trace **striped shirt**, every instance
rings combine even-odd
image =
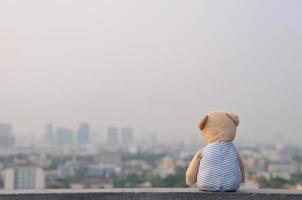
[[[241,175],[239,162],[237,156],[237,150],[232,142],[214,142],[216,143],[211,143],[205,146],[203,150],[203,155],[199,167],[197,178],[197,185],[201,190],[214,191],[236,191],[240,186]]]

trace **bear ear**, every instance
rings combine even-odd
[[[239,119],[237,115],[233,113],[229,112],[224,113],[236,124],[237,127],[239,124]]]
[[[206,124],[208,117],[208,115],[207,115],[203,117],[199,120],[198,125],[199,129],[202,130]]]

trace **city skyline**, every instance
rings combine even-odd
[[[183,140],[178,138],[174,138],[169,140],[157,140],[162,138],[158,133],[150,131],[145,131],[146,134],[141,134],[134,131],[135,127],[129,126],[125,127],[113,126],[112,125],[108,126],[103,129],[90,129],[94,126],[87,122],[82,122],[75,127],[61,126],[51,123],[46,123],[43,131],[37,134],[33,133],[25,136],[16,134],[14,130],[14,125],[9,123],[0,123],[0,136],[3,137],[3,145],[5,146],[8,140],[12,137],[14,142],[8,146],[19,145],[42,145],[46,144],[53,145],[62,145],[71,144],[75,145],[96,144],[105,143],[103,144],[122,145],[133,145],[151,140],[148,142],[157,141],[162,144],[182,143],[187,144],[193,143],[198,144],[201,148],[204,144],[204,141],[200,134],[193,135],[187,140]],[[241,146],[262,145],[266,144],[271,145],[277,144],[284,145],[294,144],[295,145],[299,145],[299,143],[291,143],[285,140],[285,134],[281,132],[276,132],[269,141],[247,141],[236,139],[233,141]],[[9,127],[9,135],[7,135],[7,127]]]

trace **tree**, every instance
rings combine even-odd
[[[271,179],[270,184],[271,188],[276,189],[280,189],[284,187],[288,182],[288,181],[282,178],[279,177]]]
[[[266,188],[270,186],[268,185],[270,185],[268,180],[264,177],[263,176],[259,176],[255,178],[255,180],[259,185],[260,188]]]

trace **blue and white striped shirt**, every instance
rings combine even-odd
[[[240,187],[240,183],[241,177],[240,167],[237,155],[237,150],[232,142],[214,142],[216,143],[211,143],[205,146],[203,150],[203,155],[201,159],[197,176],[197,185],[201,190],[214,191],[236,191]]]

